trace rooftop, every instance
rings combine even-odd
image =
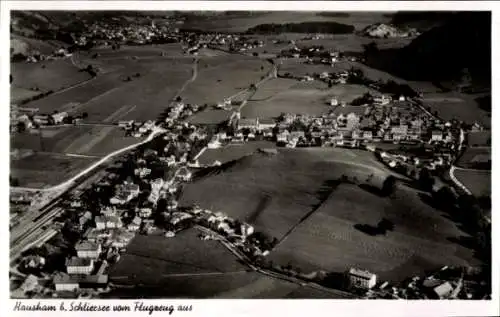
[[[92,264],[92,260],[87,258],[80,258],[75,256],[68,260],[67,259],[66,266],[77,266],[84,267],[89,266]]]
[[[75,246],[75,249],[78,251],[91,251],[98,250],[99,246],[99,244],[90,242],[91,241],[82,241]]]
[[[366,270],[362,270],[357,268],[352,268],[349,270],[349,274],[352,275],[367,279],[369,279],[373,276],[376,275]]]
[[[258,120],[255,118],[242,118],[244,119],[240,119],[238,123],[240,125],[257,125]]]
[[[449,282],[446,282],[434,288],[434,292],[439,296],[444,296],[448,294],[453,291],[453,287],[452,286]]]

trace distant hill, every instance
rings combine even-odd
[[[394,13],[388,15],[391,17],[390,24],[394,25],[398,27],[408,27],[415,28],[420,31],[426,31],[434,27],[441,25],[445,23],[457,13],[452,11],[401,11]]]
[[[372,48],[365,53],[366,63],[371,67],[386,71],[404,79],[437,82],[458,82],[465,69],[469,72],[472,84],[484,87],[491,87],[491,14],[487,12],[462,12],[453,15],[443,24],[423,33],[402,49],[377,50]]]

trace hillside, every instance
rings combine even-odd
[[[404,79],[437,82],[455,85],[460,81],[465,69],[469,71],[473,86],[485,88],[491,87],[491,14],[487,12],[463,12],[452,16],[449,21],[422,34],[405,47],[401,49],[371,50],[365,53],[366,63],[371,67],[386,71]]]
[[[426,31],[434,27],[441,25],[445,23],[457,13],[452,11],[399,11],[390,15],[390,24],[399,27],[404,27],[415,28],[421,32]]]

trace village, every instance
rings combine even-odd
[[[237,112],[227,126],[210,137],[206,130],[187,123],[182,120],[198,110],[198,106],[186,106],[180,101],[173,101],[161,126],[166,129],[165,134],[127,158],[116,172],[109,172],[86,193],[75,193],[64,208],[67,218],[55,223],[62,231],[78,237],[65,260],[63,272],[43,273],[46,259],[36,252],[30,252],[19,261],[19,269],[40,273],[51,281],[45,287],[33,281],[38,280],[30,274],[20,289],[27,294],[62,296],[76,292],[82,296],[90,296],[109,290],[107,269],[119,260],[127,245],[136,234],[150,234],[161,229],[166,239],[174,238],[177,232],[193,226],[201,227],[200,240],[222,239],[238,250],[251,265],[262,264],[276,241],[255,231],[253,226],[228,217],[220,212],[204,209],[197,206],[179,206],[177,199],[183,183],[191,181],[196,170],[203,168],[197,161],[198,153],[203,148],[214,149],[230,143],[252,142],[257,139],[270,139],[278,145],[291,148],[313,146],[359,148],[379,153],[381,158],[388,166],[396,169],[403,164],[417,168],[433,169],[450,164],[458,147],[460,131],[456,122],[443,122],[418,110],[403,96],[396,98],[382,94],[378,96],[365,95],[366,102],[362,105],[364,116],[353,113],[335,115],[332,111],[319,117],[296,114],[283,114],[276,120],[261,120],[257,118],[241,118]],[[376,274],[352,267],[346,274],[344,286],[348,289],[358,289],[359,295],[368,297],[413,298],[472,296],[460,291],[464,281],[455,282],[456,276],[438,283],[436,279],[428,278],[418,285],[418,277],[405,289],[391,288],[387,291],[388,282],[377,282]],[[432,149],[430,158],[407,154],[391,154],[391,150],[380,150],[386,143]],[[150,132],[156,124],[152,121],[138,124],[132,120],[118,123],[130,136],[142,136]],[[332,98],[329,103],[331,108],[351,106]],[[273,267],[267,269],[290,275],[290,269]]]
[[[122,155],[100,174],[96,181],[83,189],[69,191],[59,208],[63,211],[50,226],[54,234],[61,233],[62,238],[49,244],[46,239],[24,251],[12,269],[24,276],[24,282],[11,294],[21,298],[97,298],[113,289],[107,273],[127,250],[127,245],[138,235],[160,234],[166,239],[175,239],[179,232],[191,228],[198,230],[200,243],[209,240],[218,240],[251,270],[341,290],[362,298],[430,299],[487,298],[480,290],[478,272],[450,266],[424,276],[408,277],[408,283],[394,285],[389,281],[379,280],[377,273],[351,266],[333,287],[320,278],[298,273],[295,267],[270,264],[267,257],[278,242],[276,238],[259,231],[253,225],[197,204],[182,207],[179,202],[184,186],[195,181],[200,172],[220,166],[220,160],[201,164],[199,158],[205,151],[266,140],[276,146],[266,151],[277,153],[280,148],[331,147],[369,151],[390,169],[415,180],[434,179],[453,165],[463,148],[465,124],[461,120],[442,120],[422,103],[422,94],[405,85],[367,79],[359,68],[353,67],[348,70],[297,75],[289,73],[274,76],[305,82],[317,81],[330,85],[356,84],[369,87],[372,91],[347,102],[340,97],[330,96],[324,100],[325,112],[319,115],[304,113],[283,113],[277,118],[243,117],[240,109],[247,103],[228,99],[211,106],[217,110],[224,109],[229,119],[215,126],[189,123],[188,118],[209,108],[208,104],[201,105],[185,103],[180,96],[171,100],[160,118],[145,120],[121,120],[116,123],[126,137],[144,139],[161,130],[150,142],[142,144],[126,155]],[[255,56],[251,49],[265,47],[265,42],[237,34],[206,33],[194,30],[182,31],[182,23],[172,22],[166,25],[114,25],[96,22],[73,39],[77,47],[96,46],[112,46],[113,50],[119,50],[121,45],[145,45],[161,43],[182,42],[184,54],[197,56],[200,49],[205,48]],[[67,112],[39,113],[38,109],[13,108],[11,124],[16,131],[34,130],[52,126],[79,125],[87,116],[86,112],[71,116]],[[281,51],[276,57],[280,59],[296,59],[304,63],[332,66],[341,61],[356,62],[359,58],[334,50],[326,50],[320,46],[298,47],[290,40],[290,47]],[[27,205],[34,202],[22,194],[11,195],[11,203]],[[54,54],[58,58],[71,57],[71,50],[61,49]],[[37,55],[27,58],[30,63],[48,58]],[[16,226],[16,217],[11,217],[10,227]],[[320,39],[322,35],[309,35],[310,39]],[[460,195],[452,187],[455,198]]]

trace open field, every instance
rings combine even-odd
[[[10,88],[10,103],[15,104],[22,101],[33,97],[40,94],[42,93],[38,91],[34,91],[30,89],[20,87],[12,86]]]
[[[394,198],[383,198],[353,185],[344,184],[337,187],[330,196],[312,216],[302,223],[271,253],[270,258],[273,262],[285,265],[289,263],[306,271],[324,270],[342,272],[352,267],[367,269],[379,275],[380,280],[401,281],[416,274],[423,274],[425,270],[434,270],[444,265],[461,265],[475,263],[471,250],[447,240],[457,238],[462,234],[451,221],[441,216],[439,212],[422,202],[415,192],[399,187]],[[384,236],[370,236],[356,229],[353,225],[360,224],[375,226],[384,217],[395,223],[395,230]]]
[[[57,91],[61,89],[66,88],[92,78],[87,72],[78,71],[80,70],[72,64],[69,58],[67,59],[45,61],[38,63],[11,63],[11,72],[13,79],[12,85],[26,89],[30,89],[37,87],[41,92],[52,91]]]
[[[297,85],[297,81],[293,79],[280,78],[277,78],[269,80],[259,87],[256,92],[249,101],[252,102],[263,101],[267,100],[271,98],[277,94],[294,86]]]
[[[242,117],[254,117],[267,118],[276,117],[283,113],[299,113],[304,114],[317,115],[325,113],[331,109],[329,105],[330,99],[334,97],[341,101],[349,102],[371,90],[366,87],[358,85],[336,85],[330,88],[318,88],[315,82],[298,82],[297,84],[279,91],[275,88],[275,94],[271,95],[271,92],[264,93],[270,96],[259,101],[249,101],[242,111]],[[266,88],[267,83],[262,87]],[[254,95],[253,100],[257,99]]]
[[[456,169],[454,172],[455,177],[465,186],[471,191],[473,195],[477,197],[482,196],[491,196],[492,179],[491,178],[491,171],[487,170],[482,171],[480,170],[472,170]]]
[[[199,158],[199,163],[203,165],[204,164],[211,164],[217,160],[223,163],[239,159],[244,156],[251,154],[260,148],[275,148],[275,143],[267,141],[253,141],[242,144],[230,144],[226,146],[216,149],[207,149]]]
[[[479,146],[490,146],[491,144],[491,131],[481,131],[479,132],[468,132],[467,137],[468,145],[472,147]]]
[[[187,119],[187,122],[194,124],[208,125],[213,124],[217,124],[229,119],[231,112],[219,109],[207,109],[197,113]]]
[[[241,60],[231,61],[220,64],[220,61],[217,61],[216,65],[211,67],[204,67],[198,64],[198,74],[197,78],[193,83],[189,85],[181,95],[186,103],[197,104],[207,104],[211,105],[223,101],[224,98],[229,97],[247,88],[253,83],[257,83],[261,78],[267,74],[271,66],[268,62],[255,58],[250,58],[243,56]]]
[[[211,174],[199,178],[195,175],[195,180],[184,188],[179,204],[186,205],[197,204],[205,208],[222,211],[235,218],[248,222],[275,237],[280,238],[305,215],[312,210],[321,200],[321,193],[331,187],[330,183],[345,175],[363,180],[373,173],[373,183],[379,186],[388,173],[384,166],[375,160],[371,153],[344,149],[328,148],[309,148],[289,150],[283,148],[278,150],[278,155],[269,155],[258,153],[222,165]]]
[[[77,113],[88,112],[88,121],[101,121],[116,122],[120,120],[131,119],[141,120],[154,119],[162,112],[176,94],[176,92],[192,74],[191,60],[175,60],[164,58],[155,62],[141,63],[136,63],[118,71],[104,74],[81,86],[28,103],[25,107],[37,107],[42,112],[51,112],[65,107],[70,103],[78,104]],[[128,76],[132,77],[131,81],[125,83],[124,79]],[[137,78],[132,78],[137,73],[141,75]],[[133,106],[137,106],[133,111],[129,111]],[[120,109],[127,106],[129,109]],[[118,116],[117,112],[121,112]]]
[[[216,275],[200,275],[174,276],[158,278],[154,285],[142,284],[134,288],[130,288],[116,289],[109,293],[104,294],[104,298],[119,298],[123,299],[152,298],[201,298],[224,299],[269,299],[292,298],[338,298],[329,293],[318,290],[312,288],[273,278],[254,272],[242,272],[240,273],[228,273]]]
[[[465,168],[479,169],[481,168],[476,167],[475,168],[476,164],[482,164],[486,163],[491,160],[491,147],[468,147],[465,151],[460,158],[457,164],[457,166]]]
[[[438,111],[438,116],[446,120],[458,119],[471,124],[478,122],[487,128],[491,128],[491,117],[489,113],[481,108],[476,100],[477,96],[458,93],[459,92],[449,92],[445,93],[429,94],[424,95],[423,102],[424,106],[430,106],[431,111]]]
[[[13,177],[19,179],[19,186],[24,187],[39,187],[41,188],[48,185],[55,185],[75,175],[81,170],[98,160],[79,157],[69,157],[64,155],[41,153],[37,153],[18,160],[11,161],[11,167],[10,172]]]
[[[43,151],[50,152],[103,156],[113,151],[132,144],[140,142],[142,138],[125,137],[123,132],[119,127],[95,126],[66,126],[64,127],[55,127],[42,129],[42,137]],[[35,134],[25,133],[21,134],[17,134],[11,137],[11,149],[29,149],[42,151],[38,130]]]
[[[236,257],[221,244],[215,240],[201,241],[197,236],[201,233],[195,229],[189,229],[179,233],[173,238],[165,238],[160,232],[147,236],[137,234],[127,247],[126,253],[118,263],[112,269],[110,273],[112,279],[118,282],[123,276],[127,278],[125,283],[132,284],[150,284],[157,285],[161,279],[177,274],[218,273],[225,272],[227,273],[245,271],[246,267],[238,262]],[[130,275],[135,277],[130,279]],[[138,266],[142,269],[137,270]]]
[[[279,71],[279,75],[284,75],[288,73],[295,77],[302,77],[307,75],[311,76],[315,73],[320,74],[323,72],[327,72],[332,73],[339,72],[344,69],[337,70],[337,67],[328,65],[320,64],[311,64],[305,63],[305,59],[301,58],[297,59],[283,59],[278,69]]]

